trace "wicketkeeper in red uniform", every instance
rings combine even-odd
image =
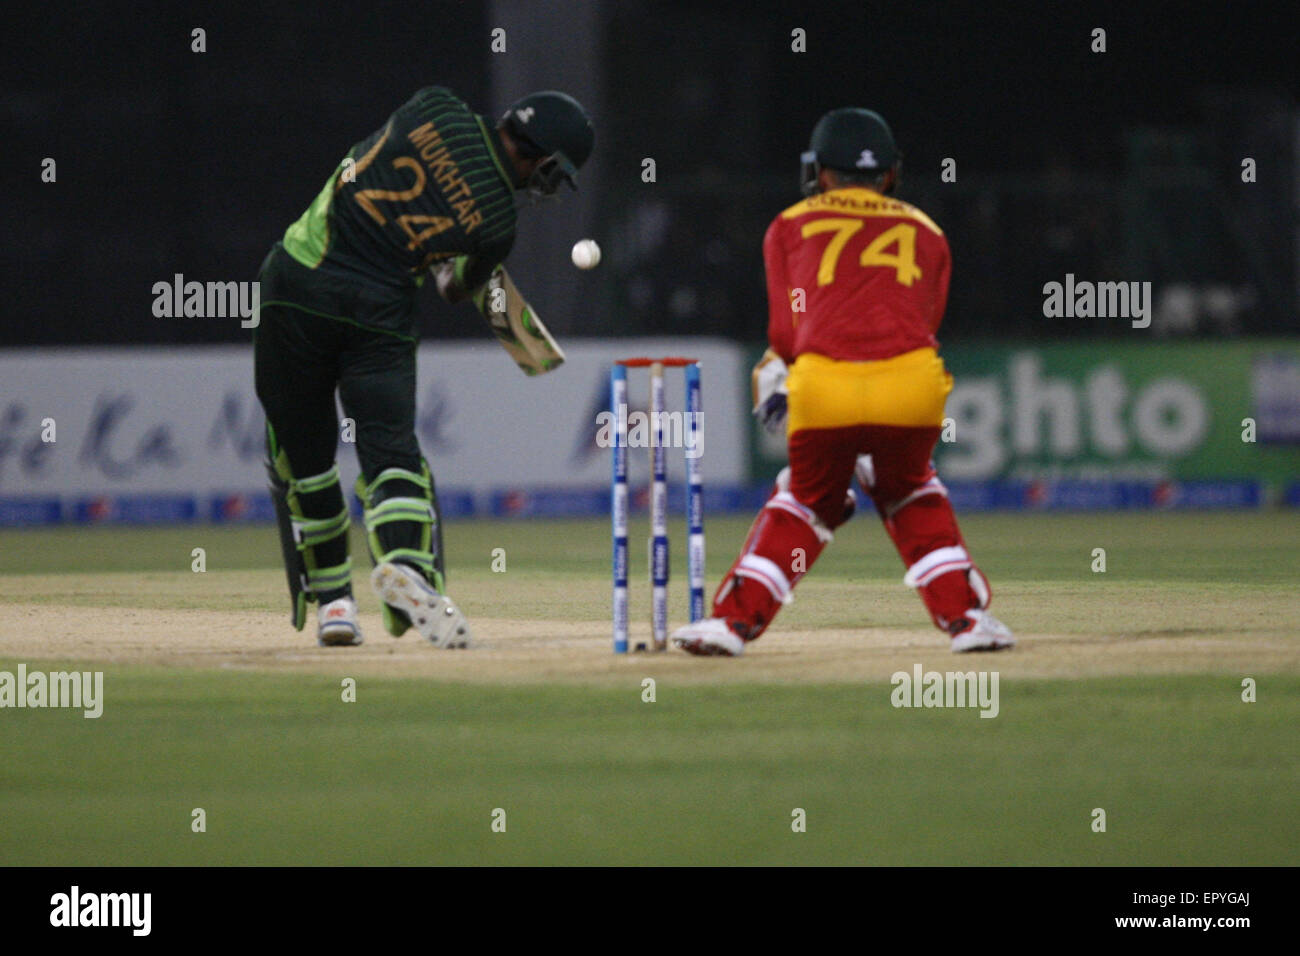
[[[950,636],[952,651],[994,650],[1014,645],[1010,630],[987,612],[991,589],[968,553],[944,487],[931,462],[952,380],[937,352],[936,332],[944,315],[950,275],[950,253],[942,230],[919,209],[888,196],[898,181],[901,156],[886,121],[869,109],[843,108],[827,113],[814,127],[809,150],[802,155],[804,200],[779,213],[765,233],[764,252],[770,313],[769,348],[754,371],[755,413],[766,426],[787,428],[789,461],[750,531],[741,554],[717,589],[711,617],[676,631],[673,644],[695,655],[738,655],[764,632],[800,580],[854,509],[854,476],[871,497],[906,567],[904,583],[916,589],[936,625]]]

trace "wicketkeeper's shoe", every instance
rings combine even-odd
[[[323,605],[318,610],[318,644],[323,647],[328,646],[354,646],[362,644],[363,640],[357,614],[357,605],[351,597],[345,596]]]
[[[673,645],[691,654],[699,656],[741,656],[745,648],[745,641],[730,628],[725,620],[718,618],[708,618],[687,625],[674,632],[671,638]]]
[[[452,600],[440,593],[414,568],[397,562],[382,562],[371,573],[371,585],[383,603],[405,616],[419,633],[437,648],[465,648],[470,646],[472,638],[467,620]]]
[[[1012,633],[1008,627],[986,611],[977,609],[967,610],[964,616],[949,627],[952,635],[951,648],[954,653],[977,651],[994,651],[1012,647],[1015,643]]]

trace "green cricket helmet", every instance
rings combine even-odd
[[[527,95],[511,105],[501,119],[500,125],[511,135],[524,159],[541,159],[525,186],[535,196],[553,195],[561,182],[566,182],[576,191],[576,173],[592,153],[594,141],[594,131],[588,114],[576,100],[564,93],[556,91],[542,91]]]
[[[806,197],[818,191],[817,180],[822,167],[853,174],[883,173],[893,169],[897,181],[897,172],[901,165],[902,155],[885,120],[877,112],[859,108],[839,108],[823,115],[813,129],[809,149],[801,154],[801,189]],[[892,182],[885,191],[892,190]]]

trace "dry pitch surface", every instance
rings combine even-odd
[[[884,682],[897,670],[987,668],[993,657],[953,658],[902,578],[879,530],[860,520],[842,532],[769,633],[742,660],[701,660],[675,652],[614,656],[610,651],[605,529],[601,522],[468,523],[451,530],[452,590],[472,620],[479,646],[470,652],[438,652],[411,634],[396,640],[383,631],[360,558],[357,585],[367,643],[358,648],[317,648],[311,630],[296,634],[287,623],[286,601],[270,528],[90,529],[7,533],[0,589],[0,659],[392,675],[451,681],[615,684],[649,675],[694,682]],[[1075,677],[1167,673],[1298,673],[1300,654],[1291,626],[1299,606],[1293,584],[1278,579],[1295,570],[1300,524],[1294,515],[1157,515],[979,517],[968,521],[967,536],[995,584],[995,611],[1018,632],[1020,646],[995,658],[1003,676]],[[710,530],[710,587],[743,535],[744,521],[715,521]],[[98,550],[107,565],[133,563],[151,570],[41,574],[76,551],[86,565]],[[648,641],[647,587],[635,587],[644,569],[633,567],[635,640]],[[1106,572],[1093,572],[1092,546],[1108,545]],[[680,575],[673,589],[672,619],[685,619]],[[206,571],[190,569],[192,547],[205,547]],[[490,570],[495,547],[506,548],[507,572]]]

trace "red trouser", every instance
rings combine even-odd
[[[860,456],[870,455],[870,468],[863,467],[858,477],[869,493],[908,571],[904,581],[917,588],[936,625],[945,630],[969,609],[988,606],[988,584],[970,560],[945,491],[935,473],[931,458],[940,427],[865,424],[836,427],[799,429],[789,436],[789,472],[783,472],[771,497],[755,521],[740,556],[715,595],[713,615],[727,620],[750,641],[762,633],[832,536],[831,532],[853,513],[845,504]]]

